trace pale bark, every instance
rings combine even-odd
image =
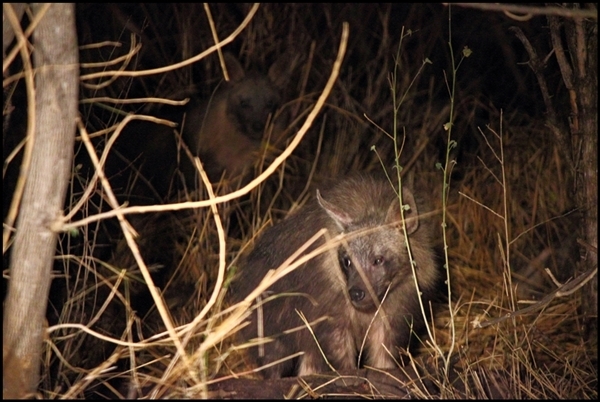
[[[56,4],[50,6],[34,33],[33,59],[36,71],[35,80],[35,131],[33,137],[28,138],[29,146],[33,146],[30,168],[20,172],[27,175],[11,253],[8,288],[4,309],[3,328],[3,393],[5,398],[21,398],[30,396],[37,390],[44,334],[44,324],[53,263],[57,241],[56,224],[61,217],[71,168],[77,110],[79,69],[74,4]],[[33,10],[36,14],[44,5],[33,4]]]

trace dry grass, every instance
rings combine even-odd
[[[396,127],[404,145],[398,159],[406,178],[430,190],[431,203],[442,210],[442,174],[434,165],[444,160],[450,103],[443,71],[450,73],[447,44],[447,12],[439,6],[393,7],[389,6],[293,5],[262,5],[250,23],[230,47],[244,61],[264,70],[280,55],[292,51],[301,55],[301,65],[293,71],[285,108],[291,117],[290,140],[304,121],[330,75],[340,41],[342,21],[350,22],[350,37],[343,67],[325,106],[298,147],[270,177],[246,195],[218,205],[219,223],[210,207],[176,210],[166,204],[151,212],[124,216],[138,234],[139,255],[123,237],[129,226],[116,223],[115,217],[93,221],[64,234],[57,260],[40,390],[43,397],[134,397],[139,395],[195,397],[206,394],[208,384],[254,370],[244,360],[243,346],[232,341],[249,305],[224,306],[223,296],[240,255],[262,228],[284,218],[309,198],[324,179],[356,170],[374,170],[394,166],[394,145],[388,134]],[[520,112],[506,94],[493,94],[483,57],[462,64],[455,98],[453,138],[461,144],[450,187],[447,211],[447,233],[451,295],[435,307],[432,338],[420,353],[440,365],[432,376],[442,390],[423,397],[496,396],[523,398],[597,398],[597,342],[582,340],[579,293],[558,297],[541,307],[482,328],[475,326],[529,306],[525,301],[537,301],[557,289],[542,268],[549,267],[562,283],[574,275],[573,245],[577,214],[562,216],[574,206],[569,198],[570,178],[538,110],[539,104]],[[142,45],[125,69],[138,70],[167,66],[199,53],[214,44],[202,5],[88,6],[80,9],[80,46],[106,40],[123,42],[121,47],[107,46],[82,52],[82,62],[106,61],[132,52],[129,31],[136,33]],[[102,79],[86,80],[85,97],[182,99],[194,88],[205,98],[215,86],[220,74],[216,56],[212,56],[187,67],[154,75],[115,78],[108,86],[96,86]],[[103,130],[118,122],[126,111],[160,115],[163,108],[151,103],[128,105],[95,102],[82,105],[82,116],[97,153],[102,153],[112,132]],[[95,182],[92,194],[85,194],[95,169],[83,148],[78,148],[69,205],[83,204],[72,222],[113,209],[102,186]],[[494,15],[464,31],[456,27],[455,50],[467,44],[477,52],[494,42],[502,52],[517,57],[505,40],[502,18]],[[210,5],[220,40],[236,29],[249,10],[248,5]],[[395,61],[398,65],[396,95],[404,97],[394,125],[392,95],[389,84]],[[170,201],[193,201],[210,199],[208,191],[177,193]],[[284,144],[276,144],[257,167],[257,175],[284,150]],[[448,361],[466,386],[454,386],[444,381]],[[157,310],[157,297],[149,294],[145,269],[161,292],[162,313]],[[523,86],[529,85],[526,75],[507,66],[501,77],[511,76]],[[494,95],[508,106],[503,117],[494,106]],[[395,60],[402,26],[406,27],[399,59]],[[128,184],[118,192],[119,203],[127,199]],[[231,186],[223,182],[214,192],[224,195]],[[455,19],[460,21],[471,14],[458,12]],[[490,27],[489,36],[482,38],[483,26]],[[91,71],[115,70],[105,66]],[[553,249],[552,258],[541,258]]]

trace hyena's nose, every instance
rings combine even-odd
[[[264,129],[264,123],[260,122],[253,122],[252,125],[252,130],[256,133],[260,133],[261,135]]]
[[[358,288],[351,288],[349,291],[349,295],[352,302],[358,302],[364,299],[365,295],[365,292],[362,290]]]

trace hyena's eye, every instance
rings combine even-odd
[[[343,269],[347,272],[350,267],[352,266],[352,262],[349,256],[342,256],[340,260]]]
[[[377,256],[373,261],[373,265],[381,265],[383,264],[385,260],[383,256]]]

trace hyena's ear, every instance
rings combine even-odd
[[[352,223],[352,218],[344,211],[340,208],[334,204],[322,198],[319,190],[317,188],[317,199],[319,204],[326,212],[335,222],[342,232],[348,225]]]
[[[272,83],[279,89],[285,89],[287,86],[290,79],[291,75],[300,61],[301,55],[297,53],[286,52],[278,57],[278,58],[269,69],[267,76]]]
[[[404,209],[404,216],[406,223],[407,234],[410,234],[416,231],[419,225],[418,210],[412,192],[407,189],[402,189],[402,202],[404,205],[408,205],[408,209]],[[388,223],[396,223],[400,225],[402,224],[402,216],[400,208],[400,203],[398,198],[394,198],[389,206],[385,222]]]
[[[228,52],[224,52],[223,55],[231,83],[235,83],[241,81],[245,76],[245,72],[243,68],[236,57],[232,54]]]

